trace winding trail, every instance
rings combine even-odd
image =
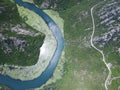
[[[108,65],[110,64],[106,62],[105,57],[105,56],[102,50],[98,49],[93,43],[93,39],[95,31],[96,26],[95,28],[95,22],[93,14],[93,9],[99,4],[103,2],[101,2],[95,5],[91,8],[91,15],[93,26],[93,31],[91,37],[91,41],[90,42],[92,47],[100,53],[101,53],[102,57],[102,60],[106,66],[109,72],[108,71],[108,75],[105,81],[105,89],[108,90],[108,85],[110,85],[112,72],[110,66]]]

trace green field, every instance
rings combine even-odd
[[[90,1],[84,0],[78,1],[80,0],[62,0],[65,1],[60,8],[62,9],[55,8],[57,9],[54,10],[57,10],[60,14],[60,15],[64,20],[64,31],[66,44],[65,49],[65,59],[66,57],[65,72],[66,72],[61,80],[60,80],[56,83],[45,87],[43,90],[84,90],[105,90],[104,86],[104,82],[107,75],[107,70],[103,62],[102,63],[102,58],[101,54],[96,52],[90,45],[90,38],[92,31],[92,24],[90,13],[90,8],[94,5],[100,1],[98,0],[94,0]],[[66,8],[62,8],[65,4]],[[91,28],[91,29],[87,29],[90,28]]]
[[[102,60],[102,55],[92,48],[90,44],[90,39],[92,32],[92,22],[90,12],[91,7],[100,2],[100,0],[58,0],[57,3],[58,4],[56,8],[53,9],[57,11],[58,11],[61,17],[63,18],[64,22],[64,33],[66,45],[65,48],[65,54],[66,62],[64,66],[64,69],[65,73],[62,79],[57,81],[57,82],[46,86],[42,89],[40,90],[105,90],[104,84],[105,82],[105,80],[108,74],[108,71]],[[109,42],[109,45],[104,48],[105,55],[107,62],[109,62],[116,66],[115,68],[112,68],[113,74],[113,76],[117,76],[120,75],[119,71],[119,57],[116,52],[111,52],[113,48],[110,47],[115,47],[116,44],[112,42]],[[96,29],[95,36],[99,36],[103,33],[105,32],[106,26],[102,25],[98,25]],[[109,90],[118,90],[118,86],[120,85],[120,79],[116,79],[118,80],[113,81],[111,85],[109,86]],[[97,10],[104,4],[101,4],[100,6],[95,9],[94,13],[96,25],[99,23],[99,19],[96,15]],[[108,57],[108,52],[110,52],[110,53]],[[40,3],[41,5],[41,2],[40,1],[37,5]],[[37,0],[35,0],[33,1],[37,2]],[[113,62],[115,62],[116,60],[117,64]],[[57,1],[55,0],[50,0],[53,1]]]
[[[112,73],[112,78],[117,77],[119,77],[120,75],[120,62],[119,58],[120,60],[120,55],[117,50],[118,47],[119,49],[120,44],[119,39],[120,37],[119,32],[117,33],[115,33],[109,41],[109,42],[106,43],[108,44],[105,44],[104,48],[101,48],[104,52],[107,63],[111,63],[112,65],[112,69],[111,67]],[[111,3],[112,2],[114,1],[110,0],[108,1],[107,1],[101,4],[97,7],[96,8],[94,11],[95,21],[97,25],[98,23],[98,26],[96,28],[95,37],[97,36],[101,36],[105,33],[109,32],[108,28],[110,27],[108,26],[99,24],[101,20],[99,18],[97,15],[97,14],[100,9],[101,8],[107,4]],[[109,90],[119,90],[118,88],[120,84],[120,77],[119,79],[113,80],[113,81],[109,87]],[[119,24],[119,21],[118,23],[116,19],[117,17],[117,16],[112,19],[116,20],[115,25],[113,22],[113,26]],[[114,38],[117,37],[118,37],[118,40],[117,41],[113,41],[113,37]],[[118,2],[120,3],[118,0],[113,0]],[[116,4],[115,7],[117,6]],[[96,46],[98,47],[97,44]]]

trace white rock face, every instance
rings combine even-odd
[[[118,48],[118,51],[120,55],[120,48]]]

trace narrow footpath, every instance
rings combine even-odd
[[[108,75],[105,81],[105,89],[108,90],[108,85],[110,85],[112,72],[110,66],[108,65],[110,64],[106,62],[105,57],[105,56],[102,50],[98,49],[93,43],[93,39],[95,31],[95,22],[93,14],[93,9],[99,4],[97,4],[95,5],[91,8],[91,15],[93,26],[93,31],[91,36],[91,40],[90,43],[91,41],[91,46],[100,53],[101,53],[102,57],[102,60],[107,68],[109,72],[108,71]],[[103,2],[98,3],[100,4],[101,3]]]

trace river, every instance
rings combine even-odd
[[[42,86],[44,84],[52,77],[56,67],[61,56],[62,52],[64,48],[64,39],[62,34],[59,28],[53,20],[45,13],[40,9],[33,4],[32,3],[24,2],[21,0],[14,0],[15,3],[19,5],[24,7],[25,8],[29,9],[37,14],[45,21],[52,33],[56,40],[57,44],[57,46],[53,56],[49,64],[45,70],[44,70],[40,76],[32,80],[24,81],[19,80],[15,79],[12,78],[6,75],[6,76],[0,74],[0,84],[7,85],[7,86],[12,88],[14,90],[24,90],[32,88],[36,88]]]

